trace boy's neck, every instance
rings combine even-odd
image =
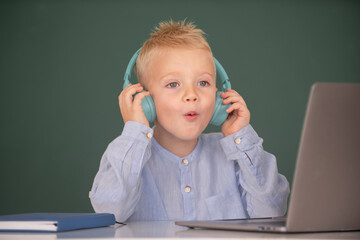
[[[189,140],[182,140],[177,138],[172,135],[165,133],[161,131],[160,127],[155,126],[154,131],[154,137],[159,144],[164,148],[179,157],[184,157],[190,154],[195,148],[197,144],[198,140],[198,137],[197,139]]]

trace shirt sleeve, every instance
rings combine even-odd
[[[99,170],[94,180],[89,196],[93,207],[96,212],[102,212],[113,213],[116,217],[117,221],[126,221],[133,213],[141,195],[141,190],[142,186],[141,179],[141,174],[143,167],[151,155],[148,147],[153,133],[152,129],[140,123],[130,121],[125,124],[122,134],[110,143],[102,157],[100,164]]]
[[[261,217],[268,217],[283,216],[286,212],[287,204],[287,200],[289,193],[289,186],[288,182],[284,176],[278,173],[277,165],[275,156],[263,150],[262,144],[263,140],[259,137],[250,124],[237,133],[227,136],[220,140],[221,145],[226,155],[227,160],[236,161],[235,168],[242,199],[247,210],[248,215],[252,218]]]

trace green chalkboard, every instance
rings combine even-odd
[[[107,144],[121,133],[123,125],[117,98],[121,90],[123,74],[130,57],[148,37],[151,30],[160,21],[189,19],[205,31],[216,58],[222,63],[230,78],[232,85],[245,99],[252,114],[251,123],[264,141],[264,148],[277,156],[279,169],[291,182],[294,169],[301,130],[310,87],[315,82],[360,82],[360,1],[341,0],[335,1],[260,1],[187,1],[148,1],[144,0],[130,1],[42,1],[15,1],[0,1],[0,65],[1,97],[0,192],[0,214],[43,211],[80,212],[93,211],[87,195]],[[209,127],[206,131],[219,131],[219,128]]]

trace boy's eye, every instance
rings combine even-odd
[[[171,88],[175,88],[179,86],[179,84],[175,82],[172,82],[168,84],[167,87]]]
[[[197,84],[200,86],[204,87],[209,85],[209,82],[207,81],[201,81]]]

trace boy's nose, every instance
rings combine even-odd
[[[187,102],[197,102],[199,100],[198,96],[194,90],[193,89],[189,89],[185,92],[184,97],[184,101]]]
[[[198,101],[198,98],[195,96],[190,96],[186,98],[186,102],[194,102]]]

